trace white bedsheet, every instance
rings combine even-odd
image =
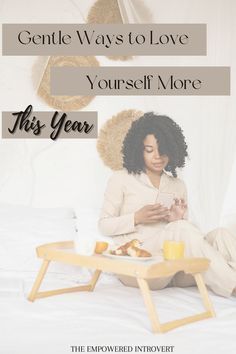
[[[105,276],[97,285],[94,292],[84,292],[68,294],[37,300],[33,303],[27,301],[26,294],[32,284],[28,283],[24,285],[24,295],[16,292],[11,295],[0,291],[0,338],[0,354],[64,354],[71,353],[71,345],[123,345],[128,344],[133,346],[138,345],[156,346],[161,345],[175,345],[174,354],[204,353],[231,354],[236,353],[236,297],[226,299],[210,293],[216,312],[218,317],[198,322],[181,327],[165,334],[153,334],[139,289],[126,287],[110,276]],[[153,291],[152,294],[159,311],[160,320],[164,322],[176,318],[190,315],[201,311],[202,307],[196,288],[167,288],[160,291]],[[56,285],[50,282],[50,286],[65,286],[61,280]]]

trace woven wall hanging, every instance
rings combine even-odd
[[[99,131],[99,135],[97,141],[97,149],[101,158],[106,166],[110,167],[113,170],[118,170],[123,168],[123,157],[121,153],[123,142],[126,135],[133,121],[141,117],[144,113],[141,111],[131,109],[122,111],[108,120],[106,122]]]
[[[91,56],[84,57],[82,56],[53,56],[49,58],[49,59],[43,74],[43,76],[38,89],[38,95],[44,99],[47,103],[51,107],[65,111],[79,110],[83,108],[90,103],[94,96],[52,96],[50,93],[50,67],[55,66],[75,66],[73,67],[87,66],[94,67],[99,66],[99,63],[95,57]]]
[[[87,23],[102,24],[118,24],[123,23],[119,7],[117,0],[97,0],[91,8],[88,14],[87,19]],[[130,60],[134,57],[130,56],[108,56],[106,57],[112,60],[121,60],[123,61]]]

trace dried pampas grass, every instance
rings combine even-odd
[[[144,113],[141,111],[131,109],[122,111],[107,121],[100,130],[97,142],[97,150],[105,165],[109,167],[113,170],[118,170],[123,168],[123,157],[121,152],[124,139],[133,121],[141,117]]]
[[[38,90],[38,95],[51,107],[65,111],[69,111],[78,110],[83,108],[88,105],[95,96],[52,96],[50,93],[50,68],[53,66],[57,66],[61,67],[66,66],[72,66],[76,67],[85,66],[94,67],[99,66],[99,63],[95,57],[91,56],[86,57],[80,56],[53,56],[55,57],[50,57],[45,70],[41,81]]]

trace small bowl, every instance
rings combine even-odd
[[[96,241],[95,252],[97,254],[101,254],[105,251],[107,250],[109,244],[107,242],[99,241],[97,243]]]

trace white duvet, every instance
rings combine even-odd
[[[225,353],[232,354],[236,352],[236,298],[225,299],[210,293],[216,311],[217,317],[180,327],[165,334],[153,334],[141,294],[139,289],[125,287],[116,279],[106,274],[98,283],[94,292],[81,292],[56,296],[37,300],[33,303],[27,301],[26,297],[31,285],[31,281],[23,285],[23,293],[17,292],[0,293],[1,331],[0,354],[66,354],[72,352],[71,346],[83,346],[102,345],[104,350],[105,345],[130,345],[134,351],[135,344],[154,352],[158,346],[169,346],[174,345],[174,354],[207,353]],[[197,290],[193,288],[169,288],[158,291],[153,291],[152,295],[156,304],[161,322],[169,321],[175,318],[186,316],[200,312],[203,308]],[[60,280],[56,282],[51,281],[44,286],[57,287],[70,285]]]
[[[35,247],[43,243],[72,239],[75,235],[75,222],[73,213],[69,210],[61,209],[45,209],[14,207],[6,205],[0,205],[0,354],[67,354],[72,353],[71,346],[83,346],[102,345],[101,353],[106,352],[106,345],[130,345],[134,352],[136,346],[143,346],[143,352],[155,353],[160,346],[174,346],[174,354],[224,353],[231,354],[236,353],[236,297],[228,299],[223,298],[210,293],[217,314],[216,318],[201,321],[181,327],[165,334],[153,334],[142,296],[139,289],[124,287],[113,275],[103,274],[93,292],[81,292],[56,296],[37,300],[33,303],[26,300],[42,260],[36,258]],[[169,288],[152,292],[161,322],[167,321],[201,312],[203,308],[199,295],[196,288]],[[80,282],[87,282],[90,278],[90,273],[87,269],[54,263],[50,266],[42,286],[49,289],[76,285]],[[96,219],[98,215],[85,213],[90,223]],[[77,223],[78,230],[81,225]],[[84,230],[79,230],[82,235]]]

